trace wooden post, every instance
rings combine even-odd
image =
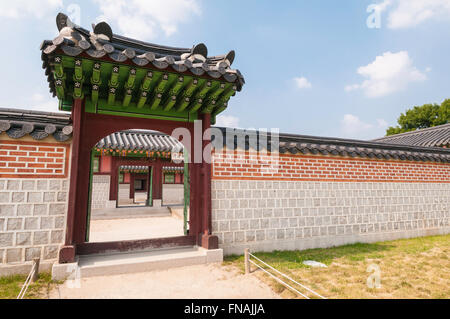
[[[35,268],[35,270],[31,279],[31,282],[36,282],[39,278],[39,274],[40,258],[33,258],[33,265]]]
[[[244,258],[245,256],[244,264],[245,262],[245,274],[249,274],[251,272],[250,265],[249,257],[250,259],[249,250],[247,247],[245,250]]]

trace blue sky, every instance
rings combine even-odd
[[[76,1],[54,0],[17,0],[13,2],[0,1],[0,41],[3,45],[0,55],[2,73],[0,106],[57,111],[56,100],[50,98],[44,73],[41,67],[39,46],[42,40],[55,38],[57,31],[54,19],[59,11],[68,13],[84,27],[90,28],[91,23],[104,20],[111,24],[114,32],[165,45],[188,47],[203,41],[212,55],[225,53],[232,49],[237,52],[233,67],[240,69],[247,82],[242,91],[232,98],[229,107],[220,119],[219,124],[251,128],[279,128],[281,132],[312,135],[369,139],[384,135],[387,125],[395,125],[399,114],[408,108],[426,103],[439,103],[450,96],[449,76],[450,64],[450,0],[326,0],[295,1],[231,0],[225,1],[207,0],[92,0]],[[380,28],[368,28],[367,19],[372,25]]]

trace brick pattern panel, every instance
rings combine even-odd
[[[69,165],[70,147],[68,144],[56,143],[47,143],[18,141],[0,141],[0,178],[67,178]]]
[[[222,153],[216,152],[213,156],[213,179],[260,180],[287,180],[361,182],[365,181],[392,182],[450,182],[450,164],[392,160],[376,160],[348,158],[325,156],[308,156],[283,154],[279,156],[258,155],[258,153],[248,153],[240,152]]]
[[[43,260],[56,260],[59,249],[64,241],[64,237],[67,209],[68,187],[69,179],[0,179],[0,263],[21,263],[29,261],[38,256]]]
[[[212,184],[212,223],[213,233],[219,237],[220,246],[228,253],[242,253],[244,247],[252,247],[256,250],[266,250],[301,249],[331,246],[354,242],[380,241],[406,237],[446,233],[450,232],[450,184],[442,183],[394,183],[366,182],[362,183],[290,181],[214,180]]]

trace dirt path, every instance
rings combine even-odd
[[[169,216],[169,217],[132,218],[126,219],[104,220],[92,220],[90,227],[90,242],[104,242],[120,240],[133,240],[159,238],[164,238],[182,236],[184,235],[183,226],[183,221],[177,218]]]
[[[209,264],[143,273],[87,278],[81,280],[81,288],[70,288],[65,284],[60,285],[50,293],[50,298],[75,299],[107,298],[168,299],[220,299],[224,298],[249,299],[275,299],[279,297],[269,286],[262,282],[254,275],[242,275],[229,265],[225,267],[218,264]]]

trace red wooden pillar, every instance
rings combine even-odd
[[[79,168],[82,149],[81,145],[84,120],[84,112],[85,104],[83,99],[77,99],[73,101],[72,113],[73,133],[71,153],[71,167],[70,174],[69,193],[68,204],[67,221],[65,241],[65,245],[60,249],[59,256],[59,263],[65,263],[74,262],[76,252],[75,247],[74,232],[76,225],[76,220],[77,200],[79,188],[78,185],[81,178],[79,175]]]
[[[152,199],[155,200],[162,200],[162,186],[163,182],[162,171],[162,162],[158,159],[153,167],[152,189]]]
[[[198,146],[195,141],[196,139],[196,134],[202,134],[195,131],[192,127],[190,131],[191,133],[191,148],[190,150],[188,168],[190,193],[189,208],[189,235],[196,237],[197,244],[201,246],[201,237],[202,233],[201,226],[201,220],[200,193],[201,191],[200,186],[200,182],[198,177],[199,171],[199,164],[195,162],[195,151]]]
[[[212,223],[211,184],[211,150],[205,155],[205,150],[211,142],[211,135],[209,131],[211,120],[211,115],[207,113],[202,115],[202,135],[203,139],[202,146],[202,154],[203,152],[200,177],[201,175],[202,199],[201,207],[202,213],[202,234],[201,247],[208,249],[218,249],[218,237],[211,235]],[[209,158],[205,158],[205,156],[209,156]]]
[[[117,195],[118,191],[119,176],[118,167],[118,163],[116,158],[112,156],[111,157],[111,162],[110,183],[110,190],[109,199],[112,201],[119,199]]]
[[[130,173],[130,191],[129,198],[134,200],[135,193],[135,189],[134,184],[135,186],[135,176],[137,176],[133,173]]]

